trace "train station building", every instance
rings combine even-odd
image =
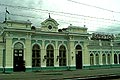
[[[56,20],[55,20],[49,16],[45,21],[41,22],[41,25],[38,27],[32,26],[32,22],[28,21],[8,20],[3,23],[0,23],[0,72],[7,72],[24,71],[29,72],[33,71],[52,70],[52,71],[57,70],[69,70],[86,69],[107,68],[111,68],[120,67],[120,35],[109,34],[101,33],[93,33],[91,34],[87,32],[87,28],[85,27],[70,25],[67,28],[59,29],[58,28],[59,25]],[[22,68],[26,67],[25,68],[25,69]]]

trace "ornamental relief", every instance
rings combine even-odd
[[[82,46],[84,46],[84,42],[82,41],[74,41],[74,46],[78,45],[79,44]]]
[[[113,51],[115,55],[116,54],[120,54],[120,51]]]

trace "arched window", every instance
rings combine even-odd
[[[46,66],[54,66],[54,49],[52,45],[48,45],[47,47],[46,54],[46,58],[47,62],[46,60]]]
[[[41,59],[40,61],[41,57],[40,59],[41,55],[40,52],[40,48],[38,44],[35,44],[32,49],[32,67],[40,67],[41,65]]]
[[[92,54],[90,54],[90,65],[94,65],[94,55]]]
[[[106,55],[104,53],[102,56],[102,62],[104,66],[106,63]]]
[[[60,46],[59,51],[59,66],[66,66],[66,50],[65,46],[61,45],[63,46]]]
[[[79,45],[77,45],[76,48],[76,50],[81,50],[83,48]]]
[[[99,63],[99,54],[96,54],[96,65],[100,64]]]
[[[107,63],[110,64],[110,54],[107,54]]]
[[[22,43],[19,42],[14,45],[14,49],[23,49],[24,47]]]
[[[118,63],[117,58],[117,54],[114,54],[114,64],[117,64]]]

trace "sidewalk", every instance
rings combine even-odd
[[[9,74],[5,73],[7,74],[0,73],[0,80],[65,80],[80,79],[84,79],[84,80],[88,78],[100,77],[109,76],[109,75],[113,76],[118,75],[119,77],[120,73],[120,68],[113,68],[109,69],[103,69],[87,70],[83,70],[67,71],[49,71],[33,72],[14,72]]]

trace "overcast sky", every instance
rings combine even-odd
[[[88,6],[80,4],[82,3],[94,6],[100,7],[106,9],[112,10],[118,12],[120,12],[120,4],[119,6],[120,0],[0,0],[0,4],[3,4],[17,6],[22,6],[32,8],[40,9],[45,10],[49,10],[47,11],[36,10],[26,9],[19,9],[16,7],[12,8],[14,7],[7,6],[8,10],[10,13],[11,14],[15,14],[27,16],[31,16],[29,17],[24,17],[12,15],[8,15],[9,18],[15,20],[15,19],[20,20],[28,20],[28,19],[32,21],[33,25],[39,27],[41,22],[48,18],[48,13],[51,13],[51,17],[56,20],[59,24],[59,28],[65,28],[69,26],[71,24],[77,26],[81,26],[82,28],[85,24],[88,29],[88,31],[96,31],[105,32],[105,31],[110,33],[114,32],[118,33],[120,30],[120,22],[114,21],[110,21],[112,20],[116,20],[120,21],[120,13],[111,12],[104,10],[93,7]],[[0,5],[0,19],[1,21],[4,20],[4,13],[1,12],[5,12],[5,6]],[[101,19],[89,18],[91,17],[104,18],[107,19],[111,19],[109,20],[105,20]],[[83,17],[83,16],[91,16],[89,17]],[[76,3],[72,1],[76,1],[78,3]],[[59,13],[60,12],[64,12],[64,15],[63,13]],[[76,15],[69,15],[71,14],[75,14]],[[49,12],[51,11],[56,11],[54,12]],[[30,17],[34,17],[35,18],[30,18]],[[66,13],[70,13],[70,14],[66,14]],[[82,16],[81,16],[79,15],[84,15]],[[58,13],[56,13],[57,11]]]

